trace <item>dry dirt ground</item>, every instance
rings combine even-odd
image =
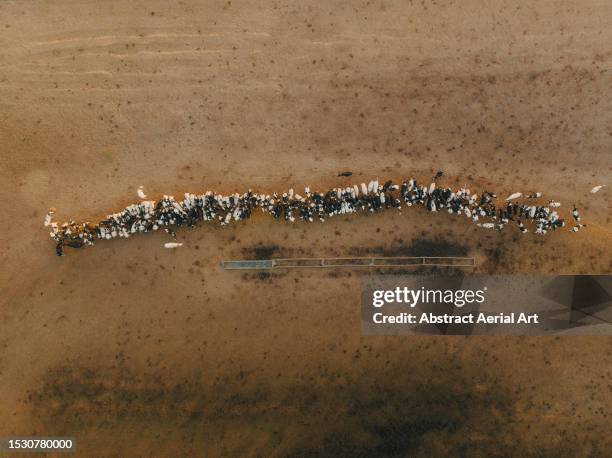
[[[587,190],[597,184],[610,184],[612,145],[612,4],[608,1],[312,1],[140,2],[78,1],[4,1],[0,3],[0,145],[3,213],[0,258],[0,435],[74,435],[81,456],[390,455],[462,455],[610,456],[612,338],[561,337],[521,338],[364,338],[359,331],[359,271],[295,271],[268,277],[220,270],[219,260],[267,255],[338,255],[435,251],[475,255],[481,273],[611,273],[610,188],[590,198]],[[164,251],[162,233],[104,243],[57,258],[41,222],[48,207],[58,208],[58,218],[95,219],[136,200],[136,187],[142,184],[150,197],[193,191],[282,190],[307,185],[319,189],[350,181],[335,174],[352,169],[355,181],[416,176],[426,179],[440,167],[447,173],[446,183],[499,192],[540,191],[548,198],[580,206],[587,229],[579,234],[556,233],[544,238],[483,231],[461,219],[413,211],[329,220],[324,224],[285,224],[260,217],[226,228],[202,227],[177,233],[183,248]]]

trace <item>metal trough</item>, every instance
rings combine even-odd
[[[475,262],[474,258],[468,257],[356,257],[346,258],[288,258],[261,260],[229,260],[221,262],[221,268],[229,270],[263,270],[278,269],[301,268],[350,268],[373,267],[392,268],[418,266],[442,266],[465,267],[475,267]]]

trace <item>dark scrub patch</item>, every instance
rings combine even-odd
[[[373,256],[396,257],[464,257],[468,255],[469,251],[467,246],[456,243],[452,243],[440,238],[438,239],[416,239],[409,244],[395,244],[389,247],[355,247],[350,250],[353,256]]]
[[[276,279],[287,276],[288,270],[253,270],[251,271],[245,271],[241,275],[241,279],[244,281],[258,281],[265,282],[269,283]]]
[[[368,370],[356,377],[352,370],[330,366],[322,372],[327,375],[306,381],[301,377],[267,378],[254,371],[234,368],[223,372],[223,376],[192,374],[177,382],[169,382],[163,374],[138,375],[122,368],[87,368],[75,366],[57,368],[47,374],[41,387],[30,395],[34,417],[49,435],[80,434],[93,431],[130,429],[138,432],[139,439],[146,441],[163,430],[166,438],[176,434],[193,447],[211,452],[224,447],[223,438],[231,431],[246,430],[245,443],[254,435],[258,435],[256,455],[267,456],[279,453],[284,456],[410,456],[466,449],[474,446],[471,432],[475,427],[479,430],[478,449],[485,455],[495,454],[499,446],[497,439],[499,431],[508,431],[513,421],[513,401],[509,390],[500,385],[493,370],[479,376],[478,385],[468,372],[448,356],[434,356],[437,362],[427,364],[433,353],[425,351],[410,359],[393,363],[391,367]],[[354,359],[362,364],[373,363],[375,354],[365,350],[354,353]],[[233,443],[237,450],[250,444]]]
[[[507,266],[511,265],[511,260],[509,256],[509,250],[502,246],[497,246],[484,249],[484,253],[486,257],[486,262],[483,266],[483,271],[493,274],[499,270],[503,266]]]
[[[463,257],[468,255],[468,247],[457,243],[452,243],[442,239],[416,239],[407,247],[407,251],[412,256],[427,256],[431,257],[444,256],[448,256]]]
[[[325,433],[319,442],[306,439],[297,444],[291,454],[297,456],[369,457],[374,456],[388,457],[424,455],[429,456],[432,451],[430,441],[443,443],[442,448],[446,454],[459,448],[470,448],[470,426],[480,424],[479,433],[491,435],[491,440],[478,445],[487,455],[495,452],[497,445],[493,439],[497,428],[507,428],[512,420],[510,396],[503,388],[497,388],[485,393],[474,390],[472,384],[454,371],[450,371],[459,379],[451,380],[452,375],[439,377],[437,381],[431,380],[426,384],[399,386],[394,387],[374,386],[370,392],[363,390],[363,386],[354,388],[341,395],[336,401],[345,411],[337,423]],[[505,413],[503,417],[489,423],[487,418],[491,418],[499,409]]]
[[[249,247],[242,249],[243,253],[247,258],[252,259],[260,260],[269,259],[279,251],[280,247],[274,244],[269,245],[258,245]]]

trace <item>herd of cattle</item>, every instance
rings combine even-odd
[[[515,203],[522,193],[513,193],[500,205],[495,204],[496,194],[486,191],[479,195],[464,188],[457,191],[437,186],[437,180],[443,175],[439,171],[429,186],[419,185],[414,178],[399,185],[388,181],[382,184],[376,180],[344,188],[334,188],[325,193],[312,192],[307,186],[302,197],[292,189],[282,194],[257,194],[250,190],[244,194],[222,195],[209,191],[202,195],[186,194],[181,202],[170,196],[165,196],[159,201],[146,200],[142,187],[138,189],[138,195],[144,200],[108,217],[96,224],[69,222],[59,225],[53,221],[53,209],[48,213],[44,225],[51,228],[50,236],[56,243],[56,255],[61,256],[65,246],[76,248],[94,244],[95,239],[127,238],[136,233],[163,230],[174,236],[173,228],[183,226],[194,227],[199,221],[210,221],[224,226],[231,222],[248,219],[254,210],[259,209],[275,218],[289,221],[302,220],[311,222],[342,214],[375,212],[385,209],[401,210],[403,206],[421,206],[430,212],[446,211],[452,214],[465,216],[482,228],[501,230],[505,225],[514,224],[523,233],[529,232],[531,228],[537,235],[565,227],[565,222],[555,210],[560,204],[552,201],[545,205],[535,203],[541,194],[537,193],[526,196],[531,203]],[[572,213],[573,222],[571,231],[576,232],[582,228],[578,211],[574,206]],[[181,245],[175,242],[164,245],[170,249]]]

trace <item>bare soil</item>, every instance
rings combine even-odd
[[[0,195],[4,203],[0,279],[0,435],[75,435],[81,456],[229,456],[241,455],[428,456],[469,455],[607,456],[611,453],[612,337],[470,338],[454,337],[361,337],[359,312],[360,270],[284,272],[265,275],[223,271],[218,264],[222,259],[423,253],[475,256],[479,273],[612,273],[611,188],[591,196],[591,187],[612,182],[612,3],[597,1],[466,1],[458,2],[241,2],[7,1],[0,3]],[[544,199],[560,200],[566,217],[572,204],[578,205],[588,227],[576,235],[564,230],[546,237],[485,231],[460,218],[416,210],[330,219],[323,224],[286,224],[261,216],[224,228],[207,226],[178,232],[181,249],[164,250],[165,234],[153,234],[107,242],[57,258],[42,222],[48,207],[56,207],[58,219],[97,219],[136,200],[139,184],[151,198],[186,192],[302,189],[306,185],[319,189],[373,179],[429,178],[443,168],[447,184],[504,193],[541,191]],[[351,178],[336,177],[345,169],[354,172]]]

